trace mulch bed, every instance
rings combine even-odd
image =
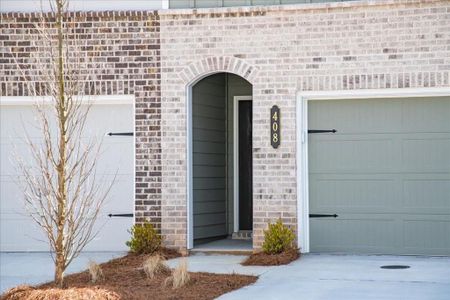
[[[255,253],[251,255],[244,261],[241,264],[245,266],[272,266],[289,264],[289,263],[298,259],[300,255],[299,251],[297,249],[288,250],[283,252],[279,254],[266,254],[262,252],[258,253]]]
[[[68,289],[97,289],[119,295],[120,299],[146,300],[149,299],[213,299],[223,294],[253,283],[258,279],[254,276],[236,275],[228,275],[205,273],[190,273],[190,282],[185,286],[174,290],[171,285],[165,286],[164,282],[168,276],[163,274],[156,275],[154,279],[148,279],[141,268],[143,263],[149,255],[139,255],[129,254],[126,256],[101,264],[101,266],[105,279],[95,284],[91,283],[88,271],[72,274],[65,277],[65,284]],[[165,250],[162,254],[168,259],[180,256],[176,251]],[[37,287],[39,289],[50,289],[55,288],[55,284],[51,282]],[[98,299],[116,299],[115,298],[100,298]]]

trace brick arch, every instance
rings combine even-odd
[[[258,71],[258,69],[251,65],[244,60],[233,56],[211,56],[191,63],[178,73],[179,77],[185,85],[191,85],[195,83],[206,76],[216,73],[223,72],[232,73],[240,76],[248,81],[253,85]]]

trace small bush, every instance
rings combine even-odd
[[[190,276],[188,272],[188,267],[186,258],[182,258],[184,259],[181,259],[179,265],[173,270],[172,275],[165,280],[165,285],[168,285],[171,281],[173,289],[176,289],[184,286],[189,283],[190,279]]]
[[[275,223],[269,223],[268,229],[264,231],[264,241],[262,247],[264,253],[269,254],[278,254],[283,252],[294,248],[293,241],[294,243],[295,237],[294,232],[282,223],[281,218]]]
[[[102,270],[100,266],[96,263],[94,261],[90,261],[88,265],[88,268],[92,284],[93,283],[95,283],[104,279],[104,275]]]
[[[161,238],[157,232],[154,228],[152,224],[145,222],[147,223],[141,224],[137,224],[132,227],[130,231],[131,235],[131,240],[126,242],[126,244],[130,249],[131,252],[138,254],[152,254],[160,250],[161,246]]]
[[[148,278],[153,279],[156,274],[170,273],[169,272],[169,267],[166,265],[165,260],[163,257],[157,254],[157,255],[152,256],[145,260],[143,264],[143,269]]]

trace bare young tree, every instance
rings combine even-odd
[[[18,167],[24,179],[20,181],[23,188],[26,207],[29,214],[44,232],[49,244],[55,267],[54,279],[58,286],[63,287],[65,270],[73,260],[95,236],[97,232],[94,226],[101,207],[110,190],[114,180],[107,184],[100,184],[96,175],[96,167],[101,143],[93,139],[86,140],[83,135],[91,105],[82,97],[88,93],[92,95],[92,71],[95,67],[92,61],[92,53],[86,51],[77,36],[75,23],[67,12],[68,0],[50,0],[53,12],[42,14],[39,22],[35,24],[33,37],[34,51],[26,63],[16,61],[22,76],[27,83],[27,91],[30,96],[46,97],[46,101],[38,101],[35,106],[42,139],[36,142],[27,132],[26,143],[29,147],[30,157],[17,157]]]

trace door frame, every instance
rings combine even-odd
[[[429,97],[437,97],[450,96],[450,88],[443,87],[441,88],[412,88],[390,89],[372,89],[350,90],[326,91],[306,92],[298,91],[296,97],[296,125],[297,151],[296,155],[297,175],[297,243],[302,253],[306,253],[310,252],[309,207],[309,179],[308,156],[308,102],[318,100],[338,100],[361,99],[398,98]]]
[[[192,114],[193,108],[193,87],[203,79],[215,74],[222,73],[228,74],[226,73],[234,74],[244,79],[240,74],[227,71],[213,71],[197,77],[186,86],[186,98],[185,105],[186,117],[185,121],[186,131],[186,136],[185,140],[186,144],[186,211],[187,218],[186,219],[186,247],[188,250],[194,248],[194,232],[193,209],[193,140],[192,142],[193,134],[193,118]],[[237,96],[240,97],[252,97],[250,96]]]
[[[233,206],[234,232],[239,232],[239,167],[239,106],[239,101],[252,101],[252,96],[234,96],[233,101]]]

